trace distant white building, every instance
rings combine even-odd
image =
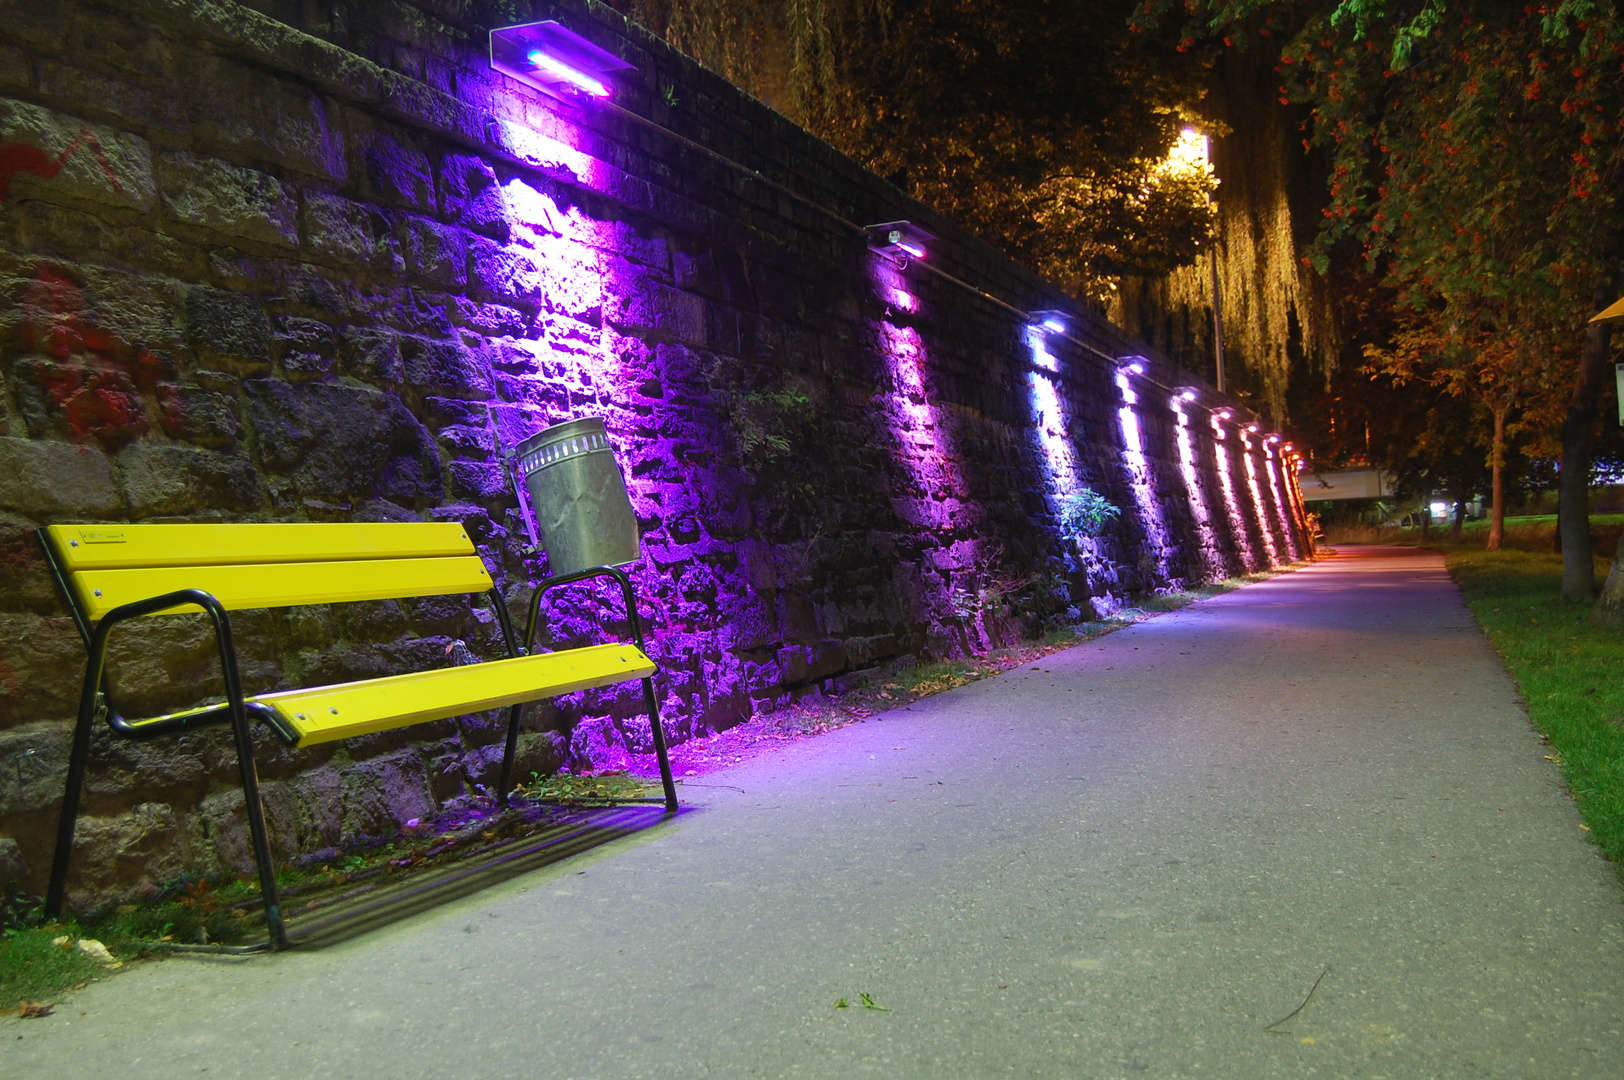
[[[1303,500],[1307,502],[1382,498],[1394,496],[1394,489],[1389,477],[1378,469],[1362,468],[1320,472],[1304,472],[1299,479]]]

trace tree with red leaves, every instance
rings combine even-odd
[[[1624,30],[1613,0],[1577,0],[1519,5],[1489,0],[1427,0],[1399,11],[1385,0],[1182,0],[1188,37],[1224,36],[1258,45],[1267,21],[1294,28],[1277,38],[1282,100],[1311,108],[1309,144],[1328,148],[1332,163],[1326,218],[1309,256],[1323,272],[1336,245],[1359,244],[1366,261],[1395,291],[1405,334],[1371,358],[1388,371],[1483,394],[1500,428],[1515,410],[1526,427],[1561,414],[1563,594],[1574,599],[1594,596],[1588,517],[1591,444],[1609,345],[1607,328],[1587,325],[1589,316],[1616,298],[1624,246],[1624,212],[1617,187],[1624,172]],[[1146,0],[1133,19],[1153,26],[1173,11],[1173,0]],[[1561,401],[1559,383],[1572,387]]]

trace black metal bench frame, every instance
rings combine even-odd
[[[198,589],[183,589],[116,607],[93,626],[78,602],[46,528],[36,530],[54,585],[69,609],[88,652],[46,900],[47,915],[60,916],[66,899],[66,883],[94,724],[103,719],[119,737],[142,740],[229,723],[232,730],[271,948],[282,949],[290,945],[282,913],[253,754],[249,715],[266,722],[284,743],[295,743],[273,710],[245,702],[227,610],[213,595]],[[120,623],[184,605],[197,605],[209,618],[216,643],[226,700],[213,708],[186,713],[165,721],[131,724],[115,707],[105,683],[105,665],[111,631]],[[543,595],[554,588],[602,576],[618,582],[635,645],[646,654],[642,625],[631,580],[622,569],[600,566],[542,581],[532,594],[523,641],[517,639],[502,593],[494,587],[485,595],[498,618],[508,658],[532,654]],[[651,674],[641,680],[662,782],[663,796],[620,801],[663,803],[668,814],[677,812],[678,802]],[[499,805],[508,806],[523,703],[511,705],[497,797]]]

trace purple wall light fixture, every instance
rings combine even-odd
[[[545,93],[565,100],[582,97],[607,98],[613,94],[611,76],[620,71],[632,70],[633,66],[552,20],[494,29],[490,33],[490,60],[492,68]]]
[[[926,257],[930,241],[935,240],[934,236],[908,221],[897,221],[864,226],[869,249],[903,266],[910,259],[922,259]]]

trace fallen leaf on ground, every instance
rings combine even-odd
[[[863,1008],[879,1011],[892,1011],[887,1008],[879,1005],[873,999],[870,994],[860,991],[859,998]]]
[[[101,964],[112,964],[117,963],[116,959],[112,956],[103,943],[94,939],[80,939],[77,944],[77,949]]]
[[[18,1011],[20,1018],[40,1018],[50,1015],[54,1007],[54,1004],[19,1001]]]
[[[849,1008],[848,1000],[846,997],[842,997],[836,1000],[833,1007],[837,1009],[844,1009]]]

